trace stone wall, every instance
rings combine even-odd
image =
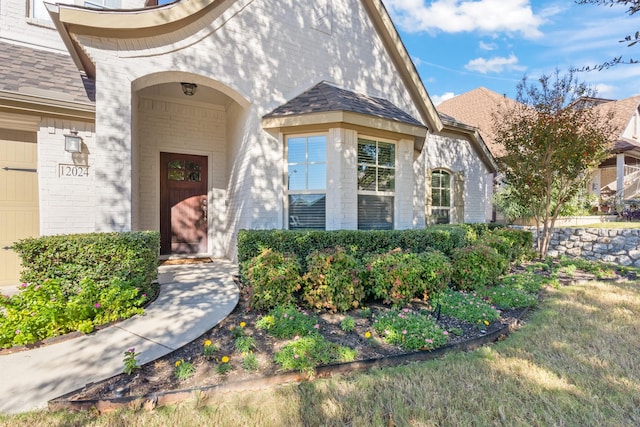
[[[640,267],[640,229],[611,229],[589,228],[556,228],[549,247],[548,255],[554,257],[564,255],[574,257],[580,257],[590,260],[609,262],[627,266],[631,265]],[[535,242],[535,228],[534,231],[533,229]]]

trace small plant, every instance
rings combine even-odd
[[[333,363],[346,362],[354,361],[358,351],[328,341],[319,334],[313,334],[293,341],[287,344],[279,351],[275,354],[274,358],[275,362],[281,365],[284,370],[295,370],[303,372],[310,376],[314,374],[317,366]]]
[[[186,362],[182,359],[175,362],[175,369],[174,373],[175,377],[179,380],[185,380],[191,377],[195,372],[195,366],[190,362]]]
[[[220,362],[216,367],[215,369],[216,373],[220,375],[224,375],[229,372],[233,369],[232,365],[230,363],[230,358],[227,356],[222,356]]]
[[[216,344],[212,343],[212,341],[208,339],[204,341],[203,346],[203,355],[207,357],[212,357],[218,350],[218,348]]]
[[[531,294],[537,294],[546,285],[551,284],[553,279],[531,272],[526,272],[524,273],[507,275],[500,280],[499,284],[506,287],[521,290]]]
[[[249,353],[244,355],[242,365],[245,371],[250,372],[254,372],[258,370],[259,366],[258,360],[255,354],[251,352]]]
[[[358,316],[362,318],[370,318],[372,313],[370,308],[368,307],[364,307],[360,309],[358,313]]]
[[[475,293],[468,293],[464,291],[449,290],[442,293],[434,299],[433,304],[439,304],[442,314],[466,321],[475,325],[480,328],[483,328],[491,323],[491,322],[500,318],[498,311],[493,307],[482,299]]]
[[[256,343],[254,338],[250,336],[241,336],[236,338],[234,342],[235,349],[240,353],[245,354],[243,353],[248,353],[255,348]]]
[[[485,298],[492,304],[502,309],[532,307],[536,305],[538,301],[537,295],[535,295],[528,293],[523,290],[504,286],[497,286],[495,287],[490,287],[478,292],[478,295]]]
[[[448,331],[443,330],[437,325],[433,319],[425,315],[413,312],[407,308],[402,310],[390,310],[382,314],[374,323],[374,328],[377,333],[382,336],[384,341],[390,344],[396,345],[406,350],[434,349],[443,345],[448,341]]]
[[[124,365],[123,372],[128,375],[130,375],[137,369],[141,369],[137,362],[136,357],[140,354],[135,352],[135,348],[131,347],[128,350],[124,352],[124,357],[123,361]]]
[[[266,331],[273,336],[277,338],[291,339],[295,336],[302,336],[311,334],[316,332],[317,326],[317,318],[309,315],[306,311],[299,310],[294,307],[289,306],[287,307],[278,307],[272,310],[266,315],[260,318],[256,323],[256,327]]]
[[[350,316],[346,316],[341,322],[340,325],[341,329],[346,332],[352,332],[355,328],[355,322],[354,318]]]

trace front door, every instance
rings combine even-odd
[[[161,254],[188,254],[207,253],[208,215],[207,186],[207,157],[203,156],[171,153],[160,153],[161,166],[160,171],[161,194],[160,211]]]

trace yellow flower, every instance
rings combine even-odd
[[[371,337],[371,332],[367,331],[366,331],[364,335],[367,339]]]
[[[484,320],[484,324],[487,325],[489,325],[490,321],[489,323],[487,320]]]
[[[204,342],[204,346],[207,347],[211,346],[212,344],[211,340],[207,340]]]
[[[179,360],[175,362],[175,366],[178,367],[180,366],[181,362],[180,360]]]
[[[221,362],[223,363],[227,363],[229,362],[229,358],[228,356],[224,356],[221,358]]]
[[[246,324],[243,320],[243,322],[240,322],[240,327],[243,328],[247,325]]]

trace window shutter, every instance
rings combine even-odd
[[[454,182],[453,188],[454,208],[454,223],[464,223],[464,194],[465,184],[464,171],[460,171],[453,174]]]
[[[431,183],[432,177],[432,170],[427,166],[425,176],[425,211],[426,225],[431,224],[431,219],[432,197],[432,187]]]

